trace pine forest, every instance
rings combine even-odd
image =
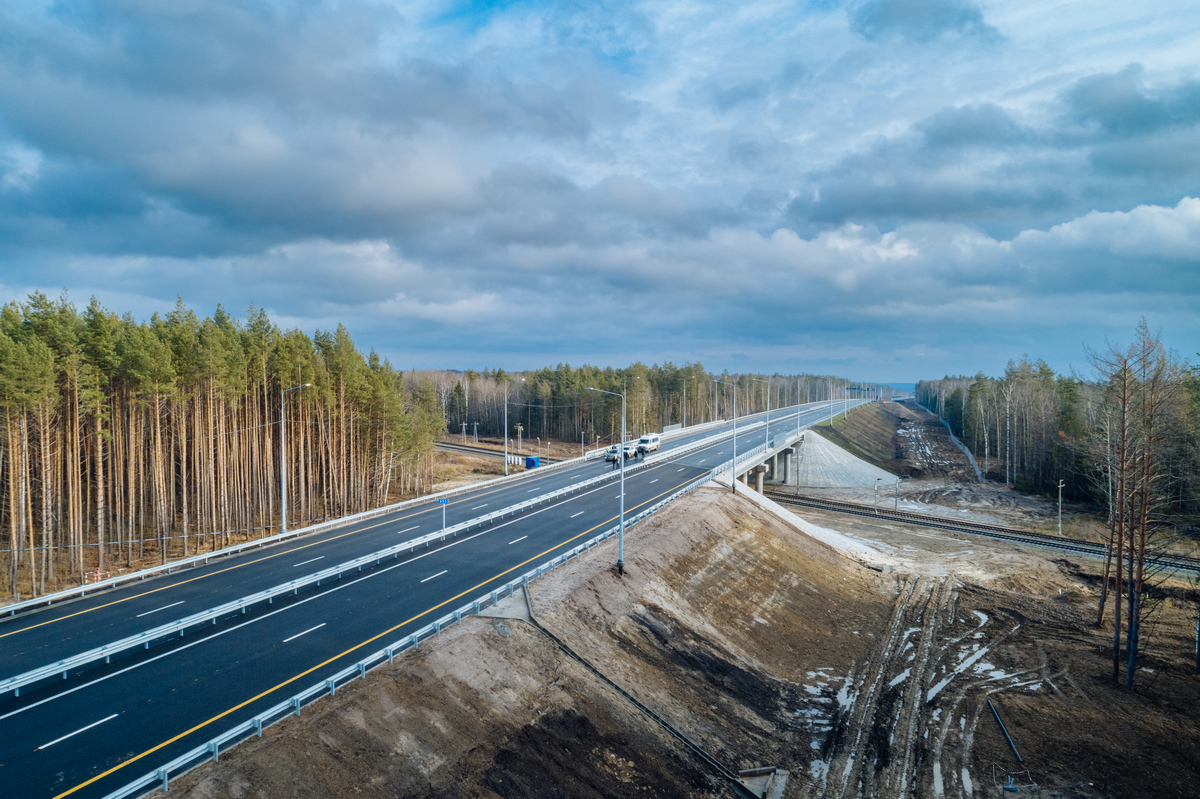
[[[429,490],[435,435],[446,428],[435,390],[428,379],[407,379],[372,352],[364,358],[343,327],[309,336],[299,330],[283,330],[253,306],[241,322],[219,306],[211,317],[201,318],[180,301],[171,312],[143,323],[111,313],[94,300],[81,312],[64,296],[56,301],[36,292],[24,303],[9,303],[0,311],[0,499],[7,546],[1,556],[9,594],[36,595],[103,577],[134,564],[185,556],[278,531],[283,513],[291,526],[355,512]],[[281,461],[287,477],[286,508],[280,494]]]

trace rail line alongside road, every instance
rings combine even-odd
[[[1031,532],[998,525],[965,521],[958,521],[923,513],[893,510],[837,500],[809,497],[768,490],[763,493],[778,504],[797,506],[853,515],[881,518],[903,523],[980,536],[1093,558],[1104,558],[1107,547],[1098,543]],[[1177,555],[1155,555],[1147,561],[1158,568],[1200,574],[1200,558]]]

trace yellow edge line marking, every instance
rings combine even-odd
[[[438,510],[441,506],[435,506],[386,521],[306,544],[195,577],[83,610],[23,628],[0,634],[0,639],[38,628],[146,596],[275,558],[301,551],[305,549],[338,540],[345,537]],[[487,496],[509,487],[504,486],[474,497]],[[465,498],[449,504],[460,504],[469,500]],[[215,552],[211,557],[221,557]]]
[[[464,591],[314,666],[296,675],[145,751],[52,798],[61,799],[189,735],[256,701],[365,646],[480,588],[505,576],[513,571],[558,549],[616,519],[619,515],[600,523]],[[631,510],[639,508],[696,479],[692,478],[635,506]]]

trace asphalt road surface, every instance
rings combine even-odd
[[[113,660],[72,672],[69,677],[0,698],[0,797],[100,797],[310,685],[499,586],[614,524],[618,517],[618,483],[610,464],[595,460],[480,489],[451,499],[445,521],[450,526],[608,472],[615,478],[424,549],[254,608]],[[442,528],[442,507],[430,502],[350,525],[28,613],[0,622],[0,675],[7,677]],[[626,475],[626,515],[632,515],[732,457],[730,440]],[[669,440],[665,453],[720,432],[713,428]],[[772,411],[771,429],[796,428],[796,410]],[[828,403],[801,408],[802,426],[829,416]],[[737,438],[740,453],[764,442],[762,427]],[[626,545],[636,547],[636,527]]]

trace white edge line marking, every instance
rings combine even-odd
[[[309,564],[324,558],[326,556],[322,555],[312,559],[301,562],[302,563],[293,564],[293,568]]]
[[[138,614],[134,618],[139,618],[159,611],[160,610],[171,608],[184,603],[182,599],[181,601],[157,608],[153,610]]]
[[[568,518],[576,518],[577,516],[581,515],[586,512],[585,511],[581,511],[575,514]]]
[[[449,570],[444,570],[436,574],[426,578],[419,582],[424,583],[436,578],[447,573]]]
[[[322,623],[309,629],[283,640],[283,644],[289,642],[308,633],[316,630],[322,627],[326,626],[326,623]]]
[[[99,725],[120,715],[115,713],[107,717],[98,721],[88,725],[48,743],[38,747],[37,750],[43,750],[53,745]]]
[[[524,540],[529,537],[527,536],[523,536],[519,538],[509,542],[509,545],[511,545],[523,540]]]
[[[481,531],[429,552],[423,553],[332,588],[327,592],[314,595],[247,621],[222,630],[93,680],[0,715],[0,721],[27,711],[39,706],[82,690],[196,646],[210,642],[220,637],[316,600],[326,598],[336,592],[444,551],[534,516],[543,513],[602,490],[605,486],[599,486],[584,493],[568,498],[562,502]]]
[[[410,527],[400,531],[399,530],[397,534],[402,534],[419,528],[421,526],[419,525],[415,525],[417,526]]]

